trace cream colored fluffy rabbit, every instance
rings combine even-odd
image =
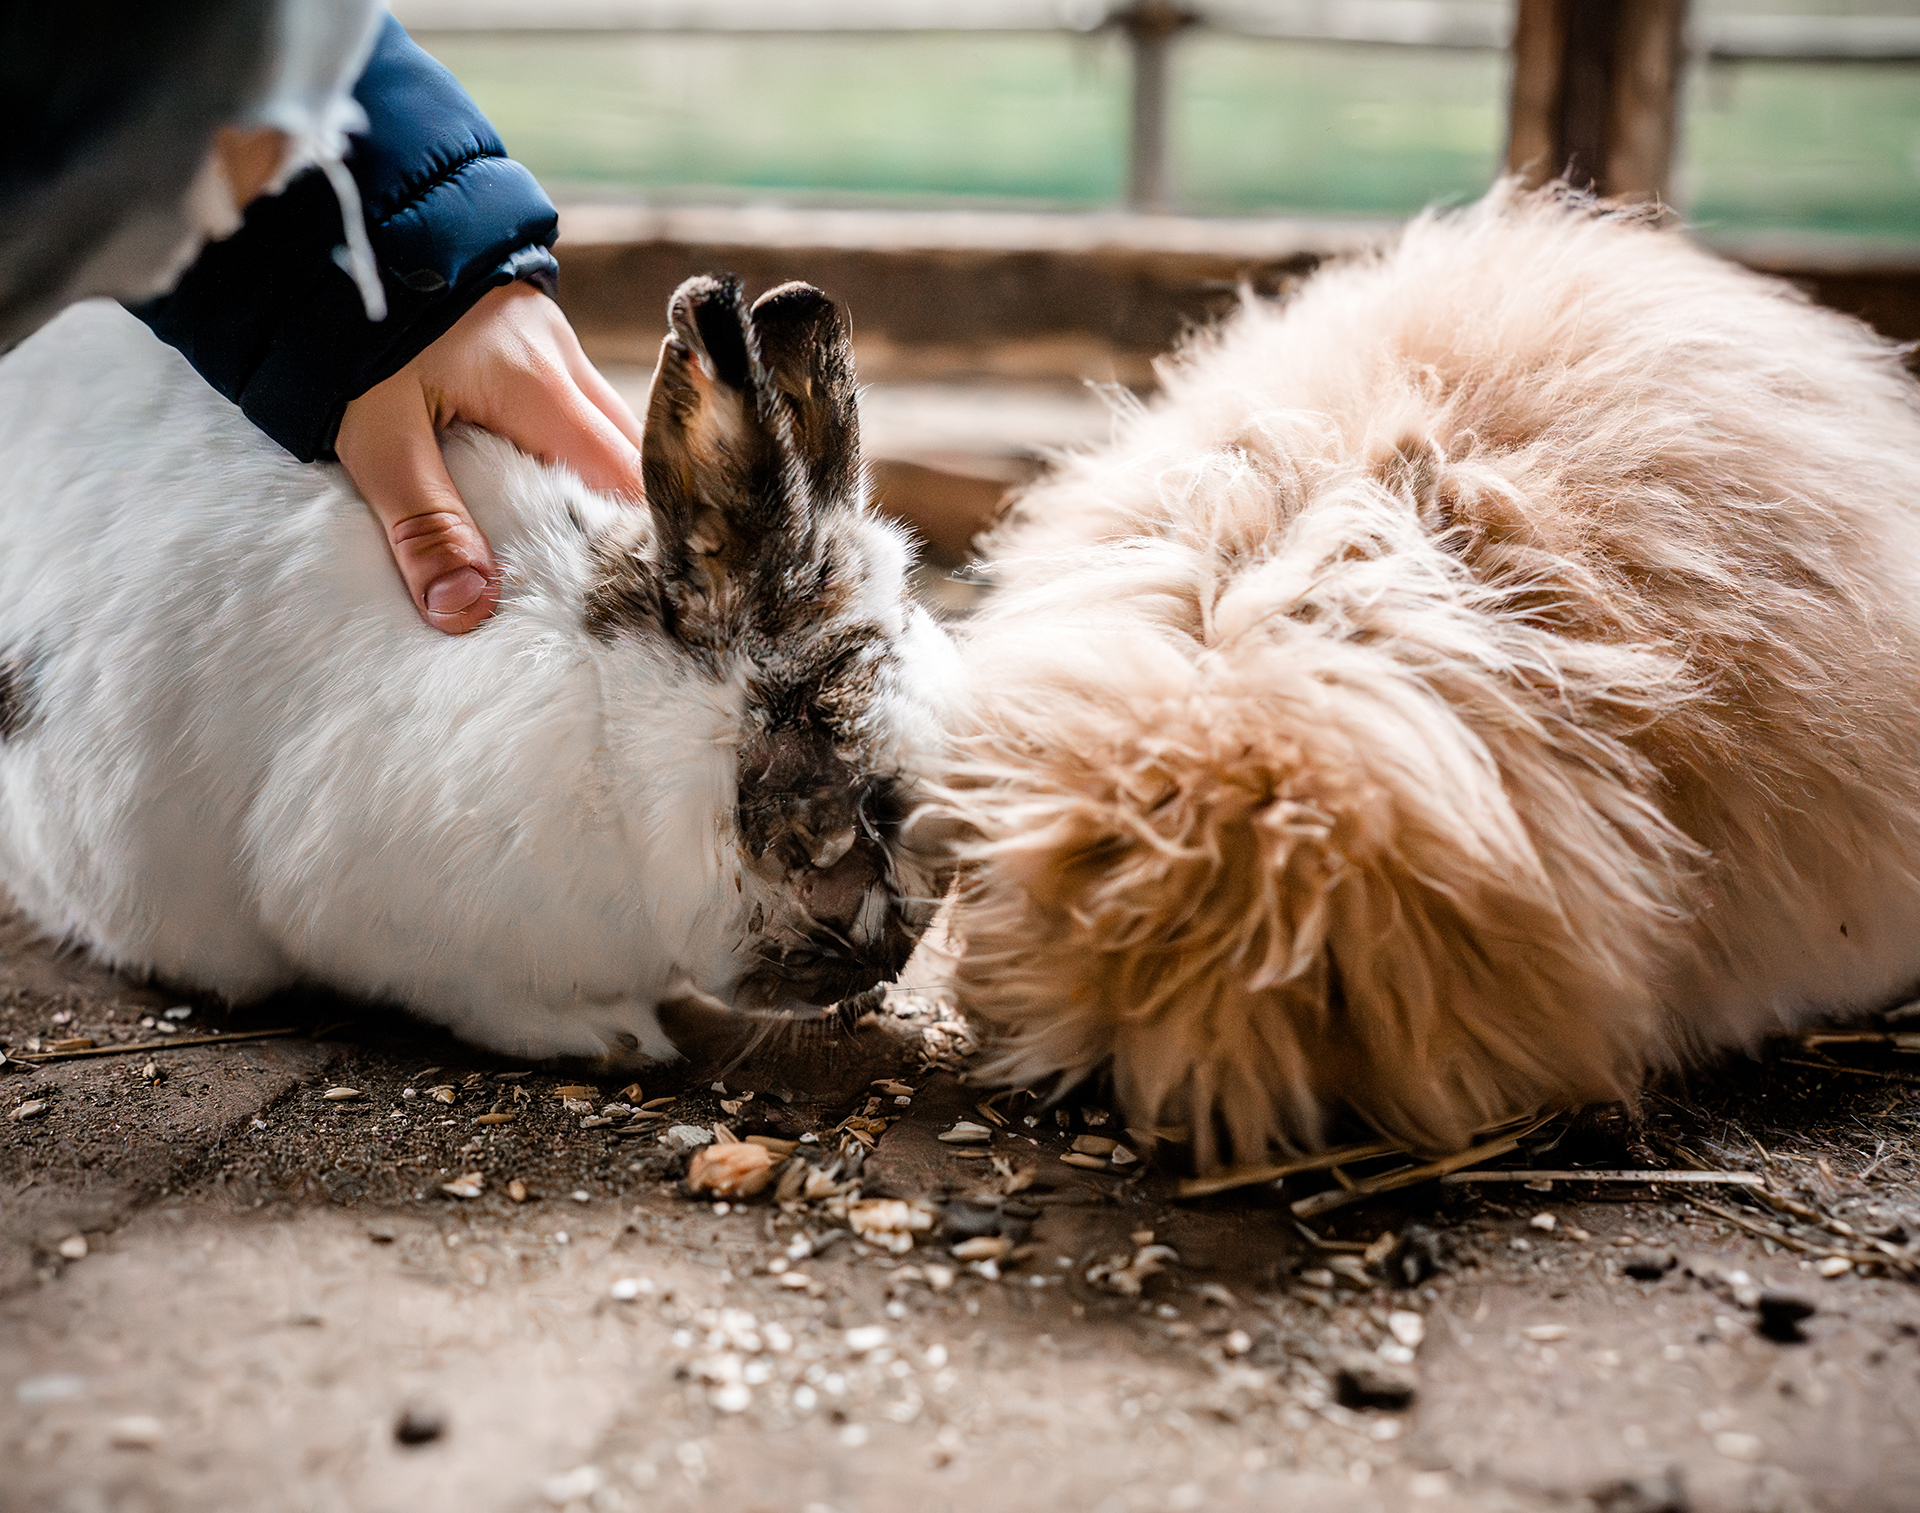
[[[950,642],[905,596],[906,538],[865,503],[847,325],[818,290],[788,284],[747,309],[734,282],[697,278],[674,295],[642,448],[649,507],[622,507],[478,432],[449,442],[450,472],[508,570],[499,613],[457,640],[423,627],[396,579],[381,530],[338,470],[294,463],[117,306],[78,306],[0,364],[0,878],[33,920],[121,967],[246,1000],[303,979],[402,1003],[478,1042],[517,1054],[674,1053],[655,1012],[664,998],[764,1007],[833,1000],[897,971],[938,897],[939,869],[901,834],[956,671]]]
[[[975,834],[959,915],[962,1002],[997,1038],[995,1070],[1019,1080],[1109,1068],[1133,1125],[1190,1125],[1201,1162],[1314,1145],[1340,1110],[1424,1149],[1456,1148],[1503,1115],[1627,1093],[1649,1070],[1836,1012],[1868,1010],[1920,985],[1920,396],[1894,348],[1861,326],[1635,218],[1605,215],[1567,192],[1499,189],[1477,207],[1422,217],[1383,255],[1321,272],[1290,302],[1250,305],[1167,367],[1164,396],[1025,496],[990,552],[1004,586],[967,638],[971,708],[950,804]]]

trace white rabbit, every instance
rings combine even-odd
[[[747,310],[735,281],[697,278],[676,292],[645,426],[646,508],[621,506],[477,431],[447,442],[449,470],[507,571],[499,612],[475,633],[451,639],[422,626],[397,581],[380,529],[337,470],[287,458],[132,317],[110,304],[75,307],[0,364],[0,878],[33,920],[120,968],[246,1001],[302,979],[404,1005],[472,1040],[513,1054],[674,1054],[655,1013],[661,999],[697,990],[745,1008],[835,1000],[897,970],[938,899],[939,869],[900,833],[957,672],[950,642],[906,594],[907,540],[866,505],[847,326],[831,300],[804,285],[783,285]]]
[[[991,550],[1002,585],[964,639],[969,708],[948,805],[975,835],[958,911],[960,1002],[999,1038],[994,1067],[1017,1081],[1109,1070],[1133,1126],[1188,1126],[1200,1162],[1314,1145],[1345,1114],[1425,1149],[1457,1149],[1493,1120],[1631,1091],[1646,1071],[1799,1024],[1814,1014],[1870,1010],[1920,986],[1920,394],[1893,347],[1856,323],[1630,216],[1604,215],[1562,190],[1529,197],[1504,186],[1475,208],[1420,218],[1387,253],[1321,272],[1290,303],[1254,303],[1167,368],[1162,398],[1028,493]]]

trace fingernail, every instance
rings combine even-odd
[[[486,588],[486,578],[472,567],[461,567],[443,575],[432,583],[426,591],[425,600],[428,613],[436,615],[456,615],[468,609],[481,598]]]

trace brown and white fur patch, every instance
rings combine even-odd
[[[1166,365],[1164,396],[1028,493],[990,547],[1002,587],[966,638],[970,709],[945,808],[969,829],[961,1003],[993,1035],[992,1070],[1018,1081],[1109,1071],[1133,1125],[1190,1126],[1201,1163],[1314,1146],[1342,1113],[1425,1150],[1457,1149],[1489,1122],[1537,1107],[1621,1096],[1655,1068],[1833,1013],[1871,1009],[1920,983],[1920,406],[1894,347],[1782,285],[1718,261],[1682,236],[1554,189],[1529,196],[1504,185],[1474,208],[1417,219],[1389,252],[1322,272],[1286,304],[1255,302]]]

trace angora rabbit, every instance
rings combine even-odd
[[[849,333],[837,308],[815,289],[788,284],[747,309],[734,282],[698,278],[677,291],[645,422],[646,508],[623,508],[480,432],[457,435],[446,448],[451,474],[508,571],[500,611],[477,632],[452,640],[424,627],[400,590],[379,528],[337,470],[295,464],[118,307],[76,307],[0,365],[0,877],[32,919],[123,968],[249,1000],[301,978],[403,1004],[473,1040],[515,1054],[673,1053],[655,1014],[661,999],[699,991],[748,1007],[834,1000],[898,969],[938,898],[938,866],[901,836],[957,667],[947,637],[905,597],[906,539],[864,503]]]
[[[1132,1124],[1190,1126],[1199,1162],[1313,1146],[1342,1114],[1427,1151],[1462,1147],[1480,1126],[1538,1107],[1620,1097],[1652,1069],[1834,1012],[1869,1010],[1920,984],[1920,397],[1893,347],[1857,324],[1631,216],[1606,214],[1560,189],[1530,196],[1504,186],[1474,208],[1419,218],[1387,253],[1320,273],[1290,302],[1253,303],[1166,368],[1164,396],[1025,496],[991,550],[1003,585],[962,646],[972,703],[948,804],[975,832],[958,930],[961,1003],[998,1037],[996,1071],[1021,1080],[1109,1069]]]

